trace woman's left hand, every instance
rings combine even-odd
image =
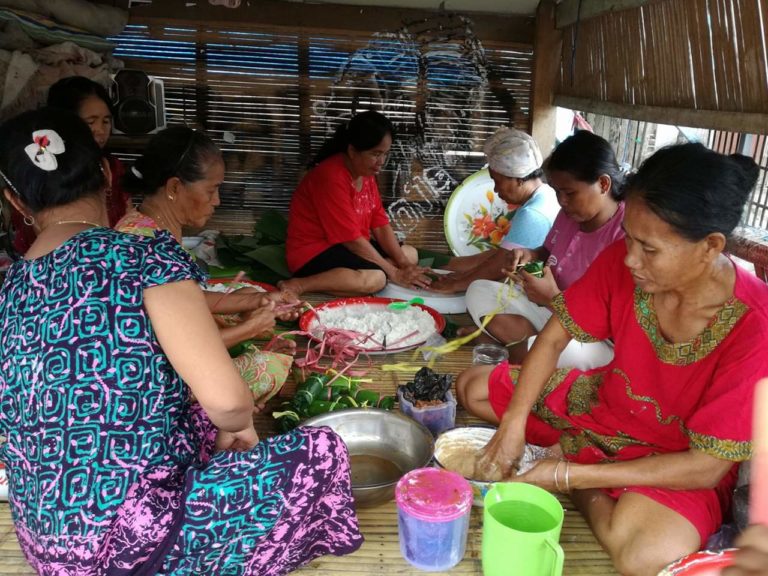
[[[259,442],[259,438],[251,423],[251,426],[236,432],[231,432],[219,429],[216,436],[215,443],[215,447],[216,451],[231,451],[242,452],[250,450]]]
[[[414,265],[401,268],[395,268],[393,275],[390,279],[395,283],[402,286],[410,288],[428,288],[432,281],[430,277],[425,274],[430,269]]]
[[[241,321],[239,325],[248,331],[248,338],[262,338],[271,336],[273,330],[275,326],[274,302],[266,299],[266,303],[260,308],[241,313]]]
[[[565,473],[567,464],[572,468],[574,465],[558,459],[547,458],[537,461],[531,469],[510,479],[513,481],[518,481],[536,485],[550,492],[565,492],[566,488],[565,483]],[[555,481],[555,472],[557,472],[557,484]]]
[[[553,298],[560,293],[559,289],[549,266],[545,266],[543,270],[543,276],[539,278],[523,270],[517,272],[521,285],[524,290],[529,301],[542,306],[548,306]]]
[[[279,290],[281,291],[267,293],[266,297],[275,303],[275,317],[282,321],[293,321],[297,319],[301,313],[304,303],[299,299],[295,293],[289,290]]]

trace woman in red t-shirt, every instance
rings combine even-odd
[[[111,102],[108,93],[102,85],[82,76],[73,76],[60,79],[50,87],[47,102],[48,106],[74,112],[87,123],[99,147],[104,149],[111,134],[112,124]],[[109,225],[113,227],[131,206],[131,199],[129,194],[123,190],[120,184],[125,169],[119,159],[105,153],[112,173],[111,187],[107,189],[106,200]],[[14,248],[19,255],[24,255],[36,238],[32,223],[25,222],[24,216],[16,210],[12,210],[11,217],[13,228],[15,232],[13,243]]]
[[[388,279],[400,285],[426,287],[430,280],[418,265],[416,248],[399,244],[383,208],[375,177],[384,165],[392,143],[393,126],[385,116],[371,110],[355,115],[350,121],[339,126],[333,137],[324,143],[313,163],[313,167],[304,177],[293,195],[290,207],[286,252],[287,265],[295,277],[282,283],[281,287],[299,294],[306,292],[328,292],[340,295],[368,294],[383,289]]]

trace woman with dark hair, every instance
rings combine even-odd
[[[74,112],[87,123],[99,147],[104,150],[111,134],[113,116],[110,97],[103,86],[85,77],[75,76],[61,79],[49,88],[47,106]],[[110,165],[112,179],[106,193],[107,213],[110,225],[114,225],[131,207],[131,196],[122,189],[120,182],[124,172],[123,164],[110,154],[104,153]],[[15,233],[13,245],[18,254],[23,255],[36,238],[33,227],[27,223],[18,211],[12,211],[12,222]]]
[[[219,204],[219,187],[224,179],[225,166],[220,150],[206,134],[184,126],[176,126],[165,129],[153,136],[142,155],[124,177],[124,186],[131,192],[144,198],[138,208],[129,212],[114,226],[119,231],[154,237],[160,230],[166,230],[181,244],[183,227],[203,228]],[[298,306],[299,302],[295,295],[285,292],[266,294],[241,285],[226,287],[230,291],[225,298],[211,286],[203,283],[204,296],[219,326],[222,339],[228,348],[252,339],[270,337],[275,324],[275,303]],[[268,352],[263,352],[251,345],[233,360],[253,392],[255,403],[259,407],[277,393],[288,377],[295,349],[295,341],[279,340],[276,348]],[[278,315],[281,319],[292,320],[298,316],[297,307]]]
[[[5,197],[32,222],[38,236],[24,258],[12,265],[0,290],[0,427],[5,440],[0,447],[0,458],[9,474],[9,499],[18,540],[27,560],[39,574],[186,574],[283,575],[322,554],[354,552],[361,542],[351,496],[348,457],[344,443],[328,428],[304,428],[260,442],[253,426],[251,396],[228,356],[199,288],[200,270],[166,230],[151,238],[109,230],[103,197],[110,180],[109,166],[85,124],[74,113],[45,109],[20,115],[0,126],[0,179]],[[200,404],[189,403],[192,392]]]
[[[305,176],[294,193],[291,201],[286,248],[287,264],[294,277],[280,285],[298,294],[306,292],[328,292],[340,295],[368,294],[382,289],[388,280],[404,286],[426,287],[430,281],[422,268],[416,266],[418,259],[415,247],[399,245],[382,204],[375,178],[385,163],[392,143],[393,126],[383,114],[371,110],[354,115],[349,122],[338,127],[333,137],[324,143],[314,161],[314,166]]]
[[[564,459],[543,460],[513,479],[569,493],[622,574],[656,574],[665,564],[699,549],[718,528],[729,506],[739,462],[750,458],[753,396],[756,383],[768,373],[768,286],[723,254],[727,238],[736,226],[759,173],[756,163],[742,155],[723,156],[695,143],[662,149],[646,160],[628,183],[624,221],[625,237],[602,252],[584,275],[552,301],[553,313],[519,369],[503,365],[468,369],[459,378],[471,412],[500,426],[477,463],[481,472],[496,468],[505,476],[513,476],[526,443],[553,446]],[[571,339],[590,343],[611,338],[615,343],[614,358],[607,366],[588,371],[555,369],[560,354]]]
[[[508,229],[501,240],[499,248],[471,255],[454,257],[443,267],[453,273],[441,275],[431,286],[431,290],[446,293],[465,292],[472,282],[479,280],[501,280],[504,276],[503,268],[508,256],[508,251],[518,248],[534,248],[541,244],[550,230],[558,212],[559,208],[554,190],[543,181],[542,155],[535,141],[529,134],[515,128],[501,127],[484,143],[484,150],[488,163],[489,174],[494,183],[494,192],[510,206],[515,206],[514,215],[508,223]]]
[[[505,273],[518,284],[508,285],[488,280],[478,280],[469,285],[466,294],[468,312],[479,327],[486,315],[497,312],[484,329],[491,339],[509,346],[510,362],[519,365],[528,350],[528,340],[542,329],[552,314],[550,304],[553,298],[582,276],[592,262],[604,248],[623,237],[622,223],[624,212],[622,197],[623,175],[610,144],[601,137],[586,131],[580,131],[559,144],[545,164],[547,180],[556,192],[561,209],[542,245],[534,248],[514,248],[506,254]],[[606,364],[612,356],[611,346],[605,342],[585,344],[573,341],[560,357],[560,364],[585,368]],[[526,272],[521,266],[537,260],[546,263],[541,277]]]

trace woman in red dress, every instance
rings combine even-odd
[[[753,161],[742,156],[723,156],[694,143],[660,150],[646,161],[628,184],[624,227],[627,237],[606,248],[581,279],[553,299],[554,312],[521,367],[476,367],[462,373],[457,385],[460,401],[473,413],[500,426],[477,464],[481,468],[498,467],[505,476],[513,474],[526,443],[555,446],[564,460],[545,460],[513,479],[569,493],[622,574],[656,574],[664,565],[701,547],[722,522],[736,478],[737,463],[751,457],[751,425],[754,385],[768,374],[768,287],[723,254],[727,238],[737,224],[759,171]],[[572,338],[582,342],[598,341],[613,338],[616,356],[609,365],[592,370],[555,369],[559,354]]]
[[[47,106],[74,112],[87,123],[99,147],[104,149],[111,134],[112,122],[111,100],[106,90],[102,85],[82,76],[73,76],[60,79],[49,88]],[[105,153],[110,166],[112,176],[111,185],[106,192],[107,212],[110,226],[114,226],[131,207],[131,197],[120,184],[125,171],[122,163],[117,158]],[[13,247],[19,255],[24,255],[36,238],[33,224],[16,210],[12,210],[11,216],[14,232]]]

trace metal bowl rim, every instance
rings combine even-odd
[[[454,430],[472,428],[497,430],[498,427],[488,424],[471,424],[463,426],[457,426],[447,429],[442,432],[434,439],[433,450],[433,460],[442,470],[448,470],[439,460],[435,452],[435,447],[439,439],[444,435]],[[494,483],[494,481],[489,481],[466,477],[465,478],[469,481],[481,485],[489,485]]]
[[[352,408],[354,409],[339,410],[338,413],[355,413],[359,414],[368,413],[376,413],[390,415],[402,420],[406,420],[409,425],[415,425],[423,434],[428,441],[428,456],[425,461],[413,469],[426,467],[434,458],[435,439],[432,435],[428,428],[416,420],[405,415],[398,411],[375,408]],[[383,488],[395,485],[399,481],[399,477],[397,480],[372,484],[355,485],[351,484],[353,490],[370,490]],[[303,422],[302,426],[308,425],[313,427],[317,425],[311,421],[316,420],[320,421],[329,414],[334,414],[334,412],[328,412],[310,418]],[[324,426],[331,427],[321,423],[320,426]],[[348,445],[346,450],[350,451]],[[407,473],[403,471],[403,475]]]

